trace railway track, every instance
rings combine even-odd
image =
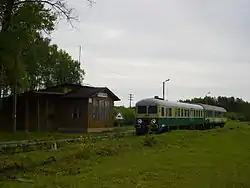
[[[18,147],[36,145],[47,144],[52,143],[50,144],[58,143],[71,142],[75,142],[84,140],[84,138],[89,137],[93,138],[98,139],[108,138],[109,136],[116,135],[117,133],[107,133],[103,135],[97,135],[85,136],[74,138],[67,138],[59,139],[47,140],[43,139],[35,140],[28,140],[14,141],[0,142],[0,150],[6,148],[14,148]],[[132,135],[136,132],[133,130],[129,130],[127,131],[121,132],[118,134],[126,135]]]

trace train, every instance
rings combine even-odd
[[[207,129],[214,128],[218,126],[223,128],[227,120],[226,116],[227,110],[221,107],[204,104],[193,104],[181,102],[177,102],[165,100],[157,96],[150,98],[145,98],[140,100],[135,104],[136,108],[136,116],[135,129],[136,135],[144,135],[149,133],[153,133],[160,134],[158,133],[168,132],[174,129]]]

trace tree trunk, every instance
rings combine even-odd
[[[29,103],[28,99],[25,99],[25,131],[28,132],[29,130]]]
[[[16,87],[16,83],[13,88],[13,131],[16,132],[16,122],[17,108],[16,109],[17,103],[17,98]]]
[[[37,101],[37,131],[40,131],[40,102],[38,98]]]

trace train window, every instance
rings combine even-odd
[[[187,117],[187,110],[185,108],[184,112],[184,116]]]
[[[187,110],[187,117],[190,117],[190,112],[191,111]]]
[[[156,114],[157,112],[157,106],[149,106],[148,109],[148,113],[151,114]]]
[[[185,116],[184,115],[184,111],[185,110],[181,109],[181,117]]]
[[[147,107],[145,106],[138,106],[137,109],[137,113],[139,114],[143,114],[147,113]]]
[[[161,111],[161,116],[164,116],[164,108],[162,106]]]
[[[180,109],[178,109],[178,117],[180,117]]]
[[[168,114],[171,118],[172,114],[172,109],[170,107],[168,110]]]
[[[192,110],[190,108],[189,113],[189,117],[192,117]]]

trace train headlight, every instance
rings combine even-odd
[[[157,122],[155,121],[157,120],[153,119],[150,121],[155,124]]]
[[[137,123],[141,124],[142,123],[142,119],[138,119],[137,122]]]

